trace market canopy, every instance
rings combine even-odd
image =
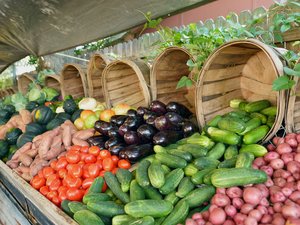
[[[10,64],[30,54],[41,56],[56,52],[99,39],[124,31],[142,24],[146,21],[143,13],[151,12],[154,18],[162,17],[192,8],[211,1],[212,0],[20,0],[0,0],[0,71],[4,70]]]

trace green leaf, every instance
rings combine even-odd
[[[296,72],[300,72],[300,63],[299,63],[295,65],[294,69]]]
[[[295,81],[294,80],[290,80],[290,79],[287,75],[279,77],[275,80],[274,81],[272,87],[273,90],[278,91],[282,90],[289,89],[295,84]]]
[[[187,77],[188,76],[185,76],[181,77],[181,78],[177,84],[176,90],[177,89],[184,87],[189,87],[193,85],[193,84],[192,80]]]
[[[193,67],[194,65],[194,64],[193,60],[189,59],[186,64],[188,65],[186,66]]]
[[[290,28],[291,30],[291,25],[289,24],[283,24],[280,29],[281,32],[283,33],[289,30]]]
[[[283,68],[285,74],[292,76],[299,76],[300,78],[300,71],[296,71],[290,68],[286,67]],[[297,66],[297,69],[300,69],[298,67],[300,66]]]
[[[300,3],[295,1],[291,1],[290,4],[292,4],[298,7],[300,7]]]

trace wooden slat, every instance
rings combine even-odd
[[[137,92],[140,92],[140,90],[139,86],[135,83],[132,84],[127,86],[123,88],[113,90],[109,90],[108,88],[108,92],[111,100],[117,99],[122,97],[131,96],[129,95],[133,94]]]
[[[106,84],[108,89],[111,90],[112,90],[129,85],[130,84],[138,82],[138,79],[136,75],[135,74],[133,75],[128,76],[112,81],[108,81]]]
[[[156,73],[156,77],[157,81],[166,80],[175,80],[179,81],[179,79],[183,76],[187,76],[191,73],[190,72],[187,67],[183,69],[178,70],[164,71],[160,71]]]
[[[135,74],[135,73],[132,68],[128,67],[127,69],[120,70],[116,70],[114,67],[113,70],[109,70],[109,73],[106,74],[106,80],[108,81],[113,80],[117,78],[118,79],[122,77],[124,77]]]
[[[238,78],[234,78],[221,81],[207,84],[204,84],[202,88],[203,88],[203,96],[208,96],[212,95],[221,94],[234,90],[239,89],[240,87],[240,77],[236,77]]]
[[[227,79],[231,78],[236,77],[242,74],[243,69],[245,65],[246,64],[241,64],[243,65],[239,65],[225,68],[220,69],[216,69],[208,70],[206,74],[205,81],[205,82],[216,81]]]
[[[242,77],[241,80],[241,88],[247,90],[254,92],[256,94],[267,95],[269,96],[276,95],[276,92],[272,90],[272,85],[270,84],[261,83],[261,82],[245,77]]]
[[[236,55],[228,54],[225,58],[224,54],[217,56],[214,61],[213,64],[229,65],[236,65],[245,64],[251,56],[252,55]]]
[[[224,54],[232,54],[237,55],[250,54],[254,54],[258,52],[258,49],[248,48],[245,46],[232,46],[229,48],[225,48],[223,49],[221,54],[223,55]]]
[[[224,108],[220,110],[215,112],[208,115],[205,115],[205,123],[206,123],[213,118],[218,115],[223,115],[229,112],[233,111],[233,109],[229,107],[225,107],[227,108]]]
[[[132,106],[133,106],[134,103],[140,102],[144,100],[144,98],[143,94],[139,91],[137,92],[135,92],[135,94],[128,95],[128,96],[111,100],[112,104],[115,105],[123,102],[124,103],[128,104]]]

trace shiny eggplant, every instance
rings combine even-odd
[[[149,118],[145,121],[146,123],[147,124],[155,126],[155,119],[158,117],[151,117]]]
[[[125,122],[122,124],[127,126],[131,129],[129,130],[136,130],[142,123],[143,125],[143,121],[142,117],[138,116],[134,116],[134,117],[129,116],[125,121]]]
[[[187,121],[183,121],[182,124],[182,129],[184,137],[188,137],[195,133],[196,132],[200,131],[199,130],[198,128],[193,122],[186,120]]]
[[[175,124],[171,123],[171,121],[165,116],[159,116],[161,117],[157,117],[154,122],[156,129],[161,130],[159,131],[166,130],[180,130],[180,128],[179,124]]]
[[[140,106],[140,107],[137,108],[137,115],[142,116],[147,112],[151,111],[148,109],[148,108]]]
[[[185,106],[179,103],[175,102],[169,102],[166,106],[166,110],[169,112],[174,112],[178,114],[184,118],[189,118],[192,114],[190,110]]]
[[[115,129],[116,127],[113,123],[107,122],[100,120],[99,120],[95,122],[94,126],[95,130],[104,135],[108,135],[108,131],[112,129]]]
[[[180,131],[166,130],[168,131],[161,131],[155,134],[153,138],[153,144],[156,145],[166,146],[170,144],[174,143],[179,140],[183,138],[183,133]]]
[[[150,107],[149,107],[151,111],[156,113],[158,115],[163,115],[167,112],[166,109],[166,105],[163,103],[157,100],[155,100],[151,102]]]
[[[121,138],[121,135],[119,133],[119,128],[117,127],[114,128],[108,131],[108,136],[111,137]]]
[[[142,159],[143,158],[150,155],[154,153],[152,144],[144,144],[142,145],[131,145],[120,151],[119,156],[120,158],[129,160],[131,163],[135,163]]]
[[[115,145],[124,143],[123,140],[118,138],[112,137],[113,138],[109,138],[105,143],[105,149],[108,149]]]
[[[149,111],[147,112],[143,115],[143,119],[146,121],[147,120],[150,118],[156,118],[158,115],[154,112]]]
[[[123,124],[123,125],[120,126],[118,130],[119,135],[123,137],[125,133],[131,130],[129,127],[129,126]]]
[[[126,146],[127,145],[120,143],[122,144],[118,144],[113,146],[108,149],[112,155],[116,155],[118,156],[120,151],[122,151]]]
[[[137,116],[138,115],[136,110],[132,109],[130,109],[127,111],[127,115],[130,116]]]
[[[156,128],[153,126],[148,124],[144,124],[142,125],[137,129],[137,133],[142,143],[147,143],[152,142],[153,136],[158,132]]]
[[[165,114],[165,118],[166,116],[167,118],[173,125],[180,126],[182,125],[183,120],[182,116],[181,116],[178,114],[174,112],[169,112]]]
[[[124,140],[127,145],[139,144],[140,143],[140,139],[137,132],[133,131],[129,131],[125,133],[124,136]]]
[[[113,117],[112,115],[110,122],[118,126],[121,126],[127,118],[129,116],[123,115],[114,115]]]
[[[105,143],[108,139],[107,136],[101,135],[96,135],[98,136],[94,136],[87,139],[87,142],[92,146],[97,146],[101,149],[105,149]]]

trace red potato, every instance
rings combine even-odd
[[[259,205],[257,208],[264,216],[265,213],[266,215],[268,211],[266,207],[264,206]]]
[[[300,172],[300,163],[296,161],[291,161],[287,163],[287,169],[291,174],[295,173]]]
[[[209,221],[213,224],[215,225],[219,225],[224,224],[224,223],[226,219],[226,215],[225,211],[221,208],[215,208],[211,213],[209,217]]]
[[[282,169],[284,166],[284,161],[281,159],[278,158],[276,159],[271,160],[270,165],[274,170],[278,169]]]
[[[300,163],[300,153],[298,153],[294,156],[294,160]]]
[[[296,186],[298,191],[300,191],[300,180],[298,181],[297,182]]]
[[[266,214],[262,216],[261,223],[267,224],[265,223],[271,223],[272,221],[272,216],[267,214]]]
[[[276,147],[272,144],[268,144],[267,147],[268,151],[275,151]]]
[[[254,209],[254,205],[247,203],[245,204],[241,207],[240,212],[247,215],[250,211]]]
[[[296,203],[289,199],[286,199],[284,203],[284,205],[295,205]]]
[[[291,195],[293,192],[294,191],[290,188],[284,187],[282,189],[282,193],[287,197]]]
[[[276,151],[277,149],[277,152],[281,155],[287,153],[291,153],[292,151],[292,149],[290,145],[286,143],[282,143],[278,145]]]
[[[286,200],[286,196],[281,192],[279,191],[273,194],[271,194],[271,198],[270,199],[272,203],[280,202],[284,202]]]
[[[246,218],[244,222],[245,225],[257,225],[258,224],[256,218],[252,217],[250,217],[250,216]]]
[[[244,189],[243,196],[244,201],[250,204],[254,205],[258,205],[260,202],[262,198],[263,197],[261,192],[258,188],[252,187],[248,187]]]
[[[294,205],[284,205],[282,208],[282,215],[286,218],[290,217],[295,218],[299,218],[300,216],[300,206]]]
[[[74,145],[85,146],[89,146],[88,142],[74,137],[72,138],[72,142]]]
[[[271,215],[273,215],[275,212],[273,208],[274,207],[269,206],[268,209],[268,213]]]
[[[296,149],[296,152],[299,153],[300,153],[300,145],[298,145]]]
[[[66,126],[63,128],[63,132],[62,134],[63,138],[61,139],[63,139],[63,143],[65,147],[67,147],[71,146],[72,142],[71,126],[70,128],[70,126]]]
[[[290,199],[295,202],[299,200],[300,200],[300,191],[296,191],[292,193],[289,197],[289,199]]]
[[[296,137],[297,142],[300,143],[300,134],[297,134]]]
[[[273,174],[273,168],[270,166],[263,166],[259,168],[261,169],[259,170],[263,170],[268,176],[272,176]]]
[[[185,221],[185,225],[197,225],[196,221],[193,220],[189,218]]]
[[[232,204],[236,209],[240,209],[244,203],[244,201],[240,198],[233,198],[232,200]]]
[[[263,184],[256,184],[255,187],[258,188],[261,192],[263,197],[268,197],[269,195],[269,189]]]
[[[211,203],[216,205],[220,207],[225,207],[226,205],[230,204],[230,201],[229,197],[224,194],[215,194],[211,201]]]
[[[214,204],[211,204],[209,208],[209,213],[211,214],[212,211],[216,208],[218,208],[218,206]]]
[[[235,225],[235,224],[232,220],[228,220],[228,218],[224,223],[224,225]]]
[[[272,225],[285,225],[285,220],[282,216],[279,216],[275,217],[272,221]]]
[[[245,220],[247,217],[246,215],[241,213],[237,213],[234,217],[235,218],[233,218],[235,223],[239,225],[243,225]]]
[[[287,182],[291,182],[295,181],[295,178],[293,176],[289,176],[287,179]]]
[[[210,222],[206,222],[206,224],[204,225],[215,225]]]
[[[296,139],[297,134],[295,133],[289,133],[285,136],[291,138],[295,138]]]
[[[205,220],[201,219],[196,219],[198,220],[195,220],[197,224],[198,225],[205,225],[206,224]]]
[[[280,178],[280,177],[285,179],[291,175],[292,174],[288,171],[282,169],[278,169],[276,170],[275,170],[273,174],[273,178]]]
[[[228,205],[224,207],[226,208],[224,209],[227,215],[232,218],[236,215],[237,211],[235,207],[232,205]]]
[[[293,191],[295,191],[297,188],[297,186],[295,182],[287,182],[285,186],[283,187],[291,189]]]
[[[300,180],[300,172],[296,173],[294,173],[293,176],[295,180],[295,181]]]
[[[278,143],[280,137],[274,137],[272,140],[272,141],[274,144],[275,145],[276,145],[277,147]]]
[[[274,184],[273,180],[268,176],[267,180],[264,184],[268,187],[272,187]]]
[[[300,219],[299,218],[295,219],[297,218],[288,218],[286,224],[286,225],[290,224],[288,225],[300,225]]]
[[[203,218],[203,219],[207,221],[209,218],[209,211],[205,211],[201,213],[201,214]]]
[[[289,162],[293,161],[294,157],[292,153],[284,153],[286,154],[282,154],[281,157],[281,158],[284,162],[286,164]]]
[[[284,187],[286,183],[286,180],[283,178],[279,178],[281,177],[277,178],[274,178],[273,181],[276,186],[280,187]]]
[[[266,165],[266,163],[263,157],[260,157],[256,158],[253,162],[253,164],[257,165],[259,167]]]
[[[262,217],[263,214],[257,209],[253,209],[255,210],[251,210],[248,215],[249,217],[253,217],[254,218],[258,221],[260,221]]]
[[[281,188],[277,186],[271,186],[269,189],[270,195],[274,194],[282,190],[281,189]]]
[[[255,169],[259,169],[259,168],[256,164],[252,164],[252,168]]]
[[[281,212],[281,209],[283,205],[283,203],[278,202],[273,205],[274,212],[279,213]]]
[[[196,213],[194,214],[193,214],[192,218],[193,220],[202,219],[202,217],[201,213]]]
[[[243,196],[243,192],[242,189],[241,189],[238,187],[231,187],[227,189],[226,192],[227,196],[231,198],[239,198]]]
[[[266,162],[269,162],[275,159],[281,158],[280,157],[280,155],[276,152],[269,152],[265,154],[263,158]]]
[[[289,136],[285,137],[285,142],[291,146],[293,148],[297,147],[298,143],[296,139],[294,137],[290,137]]]
[[[216,191],[217,194],[226,194],[226,189],[224,188],[217,188]]]
[[[262,198],[259,204],[263,206],[269,206],[269,202],[267,198],[263,197],[265,198]]]
[[[19,159],[22,164],[27,167],[29,167],[33,161],[33,159],[31,157],[24,153],[23,153],[19,155]]]

